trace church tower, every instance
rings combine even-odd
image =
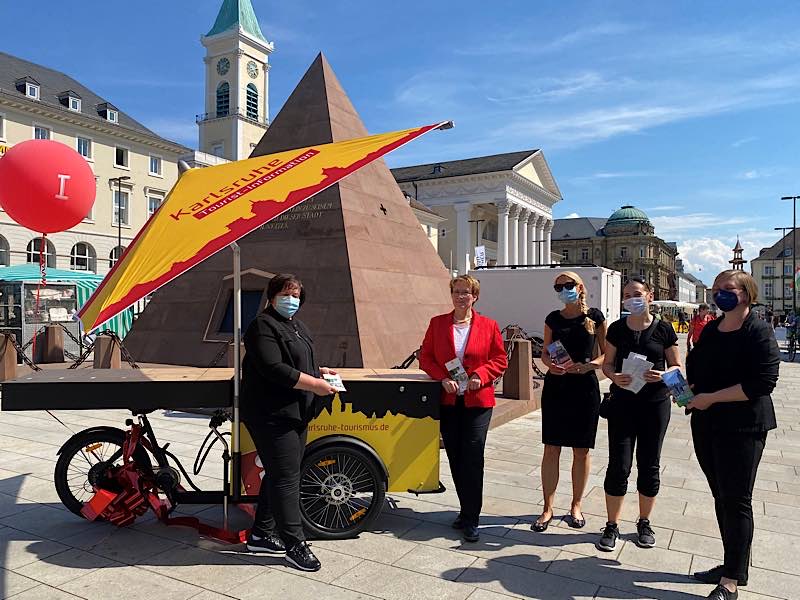
[[[734,256],[733,260],[728,261],[732,264],[732,270],[744,270],[744,264],[748,261],[742,258],[743,250],[744,250],[740,243],[738,236],[736,245],[733,250]]]
[[[248,158],[268,127],[269,56],[274,50],[274,44],[266,40],[261,30],[250,0],[224,0],[212,29],[200,40],[206,49],[205,64],[205,114],[198,116],[199,134],[199,150],[231,160],[239,160]]]

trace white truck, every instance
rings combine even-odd
[[[472,270],[468,273],[480,281],[480,295],[475,307],[477,311],[495,320],[501,329],[511,324],[519,325],[530,337],[542,339],[545,316],[552,311],[563,307],[552,285],[561,271],[574,271],[583,279],[587,292],[587,305],[601,310],[609,324],[620,318],[622,285],[620,272],[603,267],[589,266],[564,267],[554,265],[549,267],[485,268]]]

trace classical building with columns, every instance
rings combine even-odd
[[[476,246],[485,246],[489,265],[526,265],[551,263],[551,234],[553,226],[552,207],[563,198],[541,150],[528,150],[519,152],[398,168],[391,170],[398,184],[407,196],[434,210],[445,219],[439,226],[438,251],[444,263],[452,272],[462,274],[471,268]]]

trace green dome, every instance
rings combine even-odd
[[[638,221],[649,222],[649,219],[644,212],[631,205],[627,205],[622,207],[613,213],[608,219],[607,223],[626,221]]]

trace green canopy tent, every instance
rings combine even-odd
[[[47,283],[74,283],[76,287],[76,309],[80,309],[103,280],[102,276],[88,272],[62,270],[51,268],[46,268]],[[4,267],[0,267],[0,283],[16,283],[34,285],[41,281],[40,266],[36,263]],[[108,330],[115,332],[120,338],[124,338],[132,326],[133,320],[133,309],[129,308],[98,327],[97,332]]]

